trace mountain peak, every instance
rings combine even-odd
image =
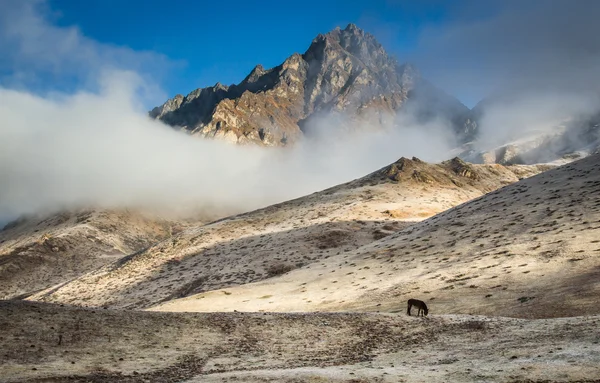
[[[322,36],[324,38],[329,38],[339,42],[353,38],[353,39],[358,40],[368,40],[377,44],[380,45],[376,40],[374,36],[364,31],[354,24],[350,23],[343,30],[339,26],[324,35],[321,34],[317,36],[317,39]]]
[[[357,31],[359,32],[363,32],[364,34],[364,31],[355,24],[353,23],[349,23],[343,30],[347,32]],[[336,26],[332,31],[332,32],[337,31],[342,31],[341,27],[340,26]]]
[[[344,30],[344,31],[351,32],[356,32],[363,33],[364,35],[364,31],[357,26],[357,25],[353,23],[349,23]]]
[[[390,57],[382,46],[373,35],[365,32],[352,23],[347,25],[345,29],[338,27],[328,33],[317,35],[304,55],[305,59],[312,60],[323,60],[325,56],[348,55],[355,57],[366,66],[377,71],[377,68],[387,67],[396,65],[395,60]]]
[[[375,37],[351,23],[343,29],[338,27],[327,33],[317,35],[304,54],[294,53],[278,66],[268,69],[258,64],[240,84],[227,87],[218,83],[213,88],[195,90],[183,99],[175,99],[154,110],[151,115],[172,125],[181,127],[192,134],[212,138],[223,138],[240,143],[254,142],[263,145],[288,145],[312,130],[313,118],[329,113],[343,113],[353,119],[376,115],[381,124],[403,108],[408,100],[424,93],[416,90],[423,87],[418,70],[409,64],[401,65],[389,55]],[[429,87],[423,102],[423,110],[435,112],[422,113],[425,118],[435,113],[441,104],[450,106],[444,109],[454,118],[455,111],[465,114],[467,109],[455,99],[444,97],[435,89]]]
[[[253,83],[257,81],[260,77],[266,73],[266,71],[262,65],[258,63],[255,67],[242,82],[243,83]]]

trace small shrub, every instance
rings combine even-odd
[[[170,266],[177,265],[181,264],[181,258],[173,258],[166,261],[167,266]]]
[[[531,300],[535,298],[536,297],[529,297],[523,296],[525,297],[521,297],[517,299],[520,303],[524,303]]]
[[[374,230],[372,234],[374,240],[378,240],[383,238],[389,235],[389,234],[377,229],[375,230]]]
[[[460,327],[461,327],[468,330],[482,330],[486,329],[487,325],[486,322],[479,320],[471,320],[461,323]]]
[[[266,268],[267,274],[270,277],[272,277],[284,274],[296,268],[292,265],[284,263],[276,263],[271,265]]]

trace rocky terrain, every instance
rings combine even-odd
[[[161,218],[129,210],[81,210],[76,212],[65,212],[45,217],[25,217],[9,224],[0,231],[0,299],[7,299],[31,294],[35,292],[78,277],[124,256],[141,250],[182,230],[186,223]]]
[[[395,163],[363,178],[298,199],[197,227],[192,227],[144,251],[122,258],[59,287],[41,291],[28,299],[88,306],[132,308],[144,308],[165,301],[205,291],[240,285],[271,278],[294,269],[313,267],[329,260],[340,259],[360,247],[395,233],[413,223],[548,168],[543,166],[470,165],[456,158],[438,165],[431,165],[416,159],[403,158]]]
[[[218,83],[214,86],[195,90],[186,96],[178,95],[151,111],[150,116],[196,136],[222,139],[242,144],[251,143],[270,146],[284,146],[294,142],[304,135],[319,127],[319,120],[324,117],[330,122],[334,120],[348,129],[389,128],[395,125],[395,120],[400,112],[407,111],[419,121],[423,122],[438,118],[446,122],[450,133],[461,141],[468,140],[473,134],[473,125],[466,121],[469,109],[422,78],[417,69],[408,64],[400,64],[386,52],[373,36],[350,23],[344,30],[337,28],[329,33],[318,35],[303,55],[295,53],[277,67],[266,69],[258,64],[240,84],[228,86]]]

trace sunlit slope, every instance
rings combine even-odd
[[[539,318],[594,314],[600,312],[600,155],[595,155],[521,181],[449,210],[383,239],[355,250],[323,259],[274,279],[237,287],[208,292],[165,303],[153,309],[166,311],[368,311],[403,311],[408,298],[416,297],[427,301],[433,314],[461,313]]]
[[[395,163],[360,179],[294,200],[218,221],[204,226],[191,228],[138,254],[122,259],[64,285],[35,294],[31,299],[80,305],[141,308],[204,291],[236,286],[271,278],[294,269],[312,268],[347,255],[358,248],[392,234],[417,221],[544,169],[544,167],[505,167],[498,165],[470,165],[456,159],[437,165],[428,164],[417,159],[402,158]]]

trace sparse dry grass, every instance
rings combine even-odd
[[[431,304],[431,313],[494,315],[534,318],[546,318],[594,314],[600,313],[597,297],[600,296],[600,247],[596,241],[600,236],[600,176],[600,156],[596,155],[506,187],[476,199],[354,250],[342,252],[274,279],[236,287],[235,298],[225,299],[209,293],[202,305],[196,304],[194,297],[164,303],[152,309],[171,311],[204,311],[206,307],[226,311],[236,310],[255,311],[395,311],[401,309],[408,298],[420,298]],[[277,297],[267,302],[246,301],[246,296],[261,296],[273,290],[278,291]],[[296,280],[308,283],[301,291],[297,289]]]
[[[119,263],[115,263],[52,291],[48,290],[35,295],[31,299],[73,304],[133,308],[148,307],[159,302],[222,288],[230,288],[274,277],[267,269],[274,263],[285,263],[296,268],[317,269],[334,258],[339,258],[338,262],[345,262],[357,248],[388,237],[415,222],[517,180],[517,176],[508,168],[473,164],[469,169],[477,173],[477,177],[466,177],[456,172],[451,163],[432,165],[419,161],[402,160],[406,170],[396,168],[394,181],[387,174],[389,167],[358,180],[298,199],[222,220],[208,225],[187,230]],[[413,167],[435,179],[437,183],[424,183],[411,177]],[[412,212],[402,218],[393,218],[386,211]],[[455,179],[463,179],[461,186],[456,186]],[[320,301],[331,301],[326,297]],[[533,174],[536,168],[530,167]]]
[[[599,318],[595,316],[546,320],[524,320],[456,315],[420,318],[389,314],[359,313],[231,313],[183,314],[71,308],[48,304],[0,301],[0,372],[3,382],[213,382],[399,382],[448,382],[513,381],[582,382],[600,375]]]

